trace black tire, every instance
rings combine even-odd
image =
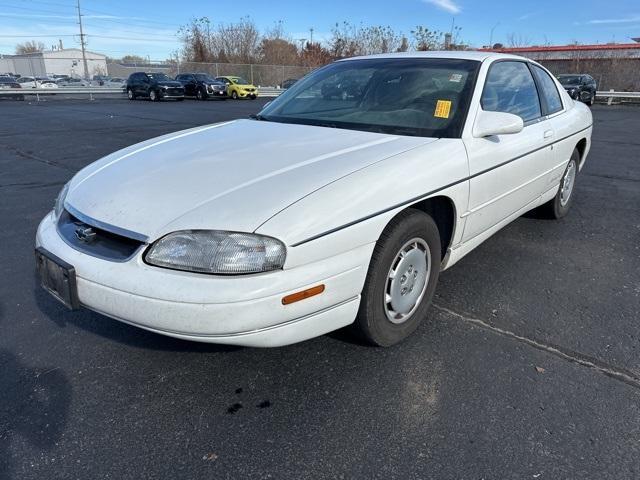
[[[252,100],[256,100],[257,98],[257,96],[255,95],[251,95],[250,98]]]
[[[127,91],[127,95],[130,101],[131,99],[132,101],[136,99],[136,96],[134,92],[131,88],[128,88]]]
[[[176,101],[180,102],[185,100],[183,99],[185,98],[176,98]]]
[[[374,249],[362,295],[359,311],[352,329],[366,342],[376,346],[391,346],[405,339],[416,329],[425,317],[434,294],[440,270],[441,260],[441,245],[439,232],[436,224],[432,218],[424,212],[414,209],[407,209],[393,218],[381,235]],[[399,323],[395,323],[390,319],[387,299],[387,294],[392,288],[390,276],[392,267],[399,268],[404,260],[399,257],[400,251],[415,239],[419,239],[422,243],[427,245],[431,260],[426,263],[429,267],[426,281],[416,302],[412,303],[413,307]],[[408,284],[412,292],[415,285],[409,270],[403,270],[405,274],[395,273],[403,285],[408,274]]]
[[[150,101],[155,102],[159,101],[160,100],[160,96],[159,93],[152,89],[149,92],[149,97]]]
[[[203,90],[202,88],[199,88],[196,93],[196,97],[197,99],[202,101],[207,100],[208,96]]]
[[[595,103],[596,92],[592,92],[590,98],[588,102],[587,101],[588,106],[593,106]]]
[[[234,90],[231,95],[232,99],[237,100],[239,98],[237,92]]]
[[[545,218],[558,219],[563,218],[569,212],[575,196],[575,186],[577,179],[580,154],[578,150],[574,149],[571,157],[563,173],[557,193],[553,199],[540,206],[538,210]],[[565,181],[567,181],[567,173],[573,168],[573,178],[571,187],[569,193],[565,189]],[[567,197],[567,192],[569,196]]]

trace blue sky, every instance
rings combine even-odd
[[[532,2],[460,0],[326,0],[311,2],[296,0],[240,0],[241,9],[232,8],[235,2],[216,2],[161,0],[82,0],[85,30],[88,35],[89,49],[113,56],[120,56],[130,53],[157,59],[165,59],[180,48],[175,32],[192,17],[207,16],[215,23],[236,21],[246,11],[263,31],[281,20],[293,39],[310,38],[309,28],[314,27],[314,40],[328,38],[332,25],[345,20],[354,24],[387,25],[406,33],[419,24],[441,31],[449,31],[453,21],[461,28],[462,39],[474,46],[488,45],[493,28],[493,42],[507,42],[507,37],[511,32],[535,44],[549,43],[563,44],[575,41],[582,43],[629,42],[629,37],[640,37],[640,0],[614,0],[607,2],[588,0],[536,1]],[[78,47],[75,0],[0,0],[0,53],[13,54],[16,43],[34,38],[52,46],[61,37],[65,47]]]

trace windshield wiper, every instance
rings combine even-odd
[[[268,121],[265,117],[259,114],[251,114],[250,113],[249,118],[252,119],[260,121]]]

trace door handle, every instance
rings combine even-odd
[[[544,133],[544,137],[545,139],[553,137],[554,133],[552,130],[546,130]]]

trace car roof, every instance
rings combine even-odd
[[[473,60],[482,62],[488,59],[514,59],[530,61],[530,59],[520,56],[487,51],[428,51],[424,52],[401,52],[352,57],[340,60],[338,61],[353,60],[395,58],[425,58],[448,59],[460,59]]]

